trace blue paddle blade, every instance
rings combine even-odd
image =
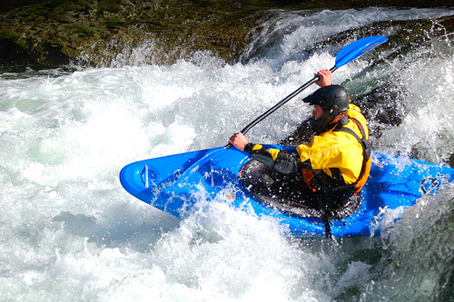
[[[338,53],[336,57],[336,61],[335,66],[339,68],[344,65],[367,52],[375,48],[388,40],[388,37],[378,36],[369,36],[371,37],[366,37],[353,42],[346,46],[341,49]]]

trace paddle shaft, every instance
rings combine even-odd
[[[293,98],[311,85],[318,81],[320,78],[319,76],[315,76],[315,77],[300,87],[271,108],[264,113],[246,126],[241,131],[241,133],[245,134],[253,127],[281,107]],[[335,66],[330,69],[331,72],[333,72],[339,68]]]

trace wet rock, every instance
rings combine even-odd
[[[293,133],[291,134],[286,138],[280,141],[279,140],[279,144],[294,146],[296,146],[302,144],[308,144],[311,138],[313,137],[314,133],[311,126],[311,122],[314,118],[309,118],[301,123]]]
[[[450,166],[454,168],[454,153],[452,153],[449,158],[448,162]]]
[[[369,126],[371,141],[382,136],[383,130],[390,129],[388,128],[399,126],[408,112],[403,98],[405,95],[404,87],[399,87],[391,82],[387,82],[375,88],[370,92],[365,94],[357,95],[354,100],[354,103],[358,105],[368,121],[373,121]]]
[[[149,55],[143,63],[169,64],[179,59],[191,56],[196,51],[210,51],[215,55],[229,62],[238,56],[247,41],[246,37],[250,29],[255,26],[253,14],[256,10],[242,7],[238,8],[227,6],[223,2],[197,1],[145,1],[101,0],[97,1],[83,0],[67,1],[47,1],[11,11],[2,17],[0,24],[0,42],[3,48],[10,49],[7,53],[3,52],[0,61],[3,65],[7,63],[13,64],[25,62],[19,54],[24,54],[27,63],[30,59],[39,64],[53,63],[57,65],[72,59],[96,65],[110,65],[121,52],[146,44],[151,48]]]
[[[277,8],[294,10],[327,8],[332,9],[361,8],[369,6],[422,7],[450,6],[449,1],[413,1],[409,3],[405,1],[360,1],[355,0],[333,1],[306,1],[302,2],[288,1],[218,1],[214,0],[188,1],[152,0],[148,1],[132,0],[67,0],[63,1],[49,0],[45,1],[31,0],[2,0],[0,15],[0,68],[7,69],[17,65],[31,64],[44,67],[56,66],[67,63],[72,60],[91,65],[105,66],[114,65],[118,60],[132,54],[133,50],[141,47],[150,49],[141,59],[142,64],[170,64],[179,59],[189,59],[199,51],[207,51],[229,63],[237,62],[245,47],[250,41],[252,32],[259,30],[264,18],[270,18],[268,10]],[[345,41],[356,35],[391,32],[396,43],[389,46],[392,52],[401,51],[402,41],[406,39],[413,40],[431,24],[419,24],[417,20],[407,22],[400,33],[396,33],[395,23],[376,25],[339,35],[333,39],[333,43]],[[446,30],[452,32],[453,19],[446,20]],[[404,44],[411,46],[408,40]]]

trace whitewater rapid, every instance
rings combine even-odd
[[[318,69],[333,67],[337,45],[306,56],[298,55],[315,41],[329,41],[332,34],[379,21],[424,18],[454,14],[449,10],[368,10],[363,11],[281,12],[281,18],[257,36],[247,52],[264,47],[267,51],[247,62],[228,65],[207,53],[196,53],[193,61],[179,61],[170,66],[140,64],[140,52],[127,58],[119,57],[110,68],[84,68],[76,66],[61,69],[0,74],[0,301],[356,301],[402,301],[402,296],[414,301],[425,301],[438,293],[450,275],[453,246],[447,239],[451,237],[454,188],[447,186],[438,196],[425,196],[416,206],[405,213],[389,213],[389,224],[383,226],[384,237],[343,239],[338,247],[324,240],[305,240],[287,237],[276,221],[256,217],[231,209],[225,203],[209,203],[200,195],[200,210],[181,221],[135,199],[123,190],[118,179],[119,170],[131,161],[226,145],[229,136],[243,127],[312,77]],[[376,85],[391,81],[402,89],[402,99],[408,110],[401,125],[386,129],[374,143],[381,152],[407,154],[417,149],[421,159],[436,162],[446,161],[454,150],[454,129],[452,125],[454,90],[452,43],[449,39],[437,39],[432,48],[416,49],[404,58],[386,62],[365,73],[370,59],[358,60],[336,71],[333,82],[345,85],[354,95],[368,92]],[[296,98],[251,130],[247,135],[253,142],[274,143],[290,134],[300,122],[310,116],[311,109]],[[392,221],[393,215],[405,215],[397,224]],[[338,28],[334,26],[341,16],[348,16]],[[278,39],[270,43],[267,37],[278,35]],[[311,86],[301,97],[317,89]],[[378,48],[372,56],[381,55]]]

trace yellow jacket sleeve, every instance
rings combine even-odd
[[[275,162],[277,159],[278,153],[279,155],[280,150],[274,149],[275,148],[271,148],[266,150],[272,157]],[[258,151],[263,149],[264,148],[263,146],[259,144],[254,144],[251,150],[252,151]]]

